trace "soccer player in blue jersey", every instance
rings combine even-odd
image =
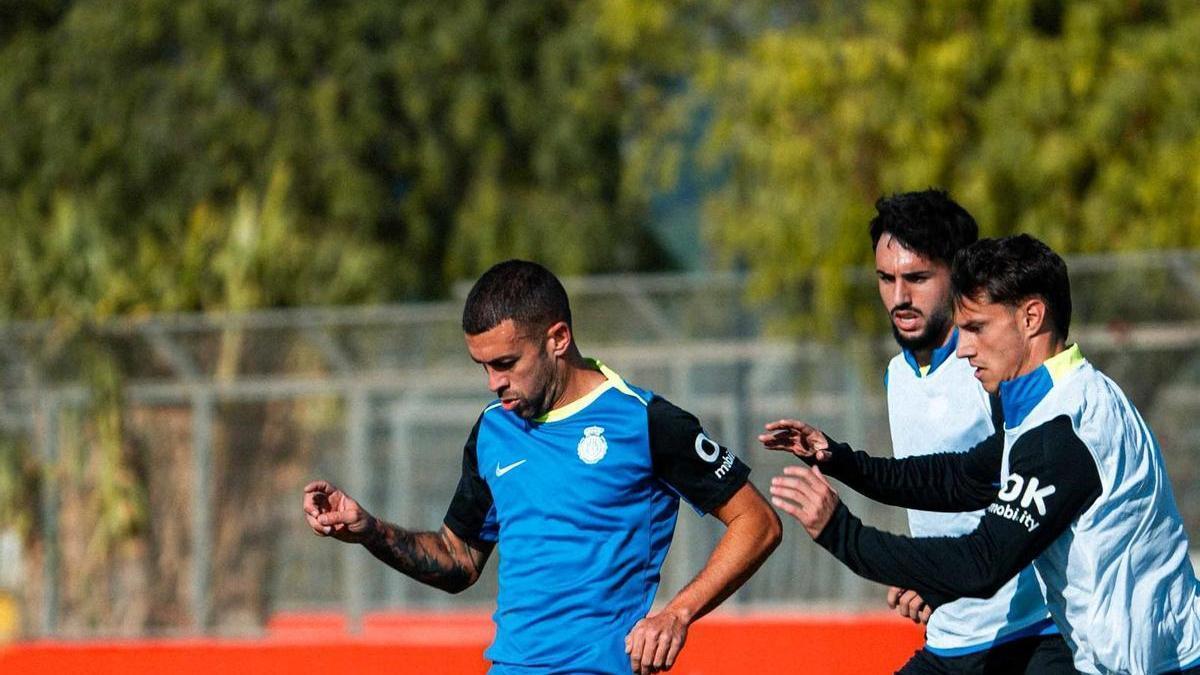
[[[958,356],[967,359],[986,391],[1000,394],[1005,428],[964,452],[949,452],[894,459],[874,457],[833,441],[816,428],[790,419],[772,423],[761,438],[770,448],[792,452],[817,466],[791,466],[771,483],[774,503],[799,521],[814,539],[854,571],[870,579],[917,590],[932,607],[942,606],[960,597],[988,597],[1032,562],[1043,584],[1047,607],[1072,651],[1076,668],[1085,673],[1200,674],[1200,586],[1189,558],[1189,544],[1156,439],[1143,418],[1117,385],[1085,360],[1079,345],[1067,345],[1072,309],[1066,263],[1049,248],[1027,234],[973,243],[956,255],[951,274],[959,331]],[[978,527],[966,535],[910,538],[867,527],[840,503],[824,472],[875,499],[907,507],[951,512],[984,508]]]
[[[476,582],[494,547],[500,554],[495,640],[486,652],[494,673],[650,673],[670,669],[685,642],[689,625],[719,604],[751,576],[781,540],[781,522],[759,492],[748,481],[749,468],[705,433],[697,419],[654,393],[629,384],[605,365],[582,356],[573,338],[568,297],[558,280],[539,264],[509,260],[488,270],[469,292],[462,319],[469,354],[485,371],[488,387],[499,398],[482,411],[464,446],[461,478],[439,532],[413,532],[372,516],[348,495],[322,480],[305,487],[303,503],[308,523],[316,534],[362,545],[382,561],[414,579],[453,593]],[[680,497],[727,526],[704,568],[658,612],[651,612],[660,570],[672,538]]]
[[[976,378],[968,361],[955,355],[959,334],[953,323],[954,309],[949,269],[957,251],[977,240],[977,225],[972,216],[943,191],[929,189],[879,199],[869,227],[879,293],[901,351],[890,362],[884,376],[893,453],[898,458],[941,452],[962,452],[996,432],[1000,425],[998,408]],[[925,645],[898,671],[903,674],[1074,673],[1070,651],[1050,618],[1031,566],[1009,581],[990,598],[963,598],[944,604],[934,614],[916,591],[891,587],[887,601],[903,615],[927,624]],[[908,509],[909,530],[916,536],[958,536],[974,530],[984,512],[942,513]]]

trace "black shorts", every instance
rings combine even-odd
[[[924,648],[917,651],[909,661],[898,671],[896,675],[1003,675],[1023,673],[1030,675],[1051,675],[1075,673],[1071,651],[1060,635],[1032,636],[1011,641],[984,651],[953,657],[938,656]]]

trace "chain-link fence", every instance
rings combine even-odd
[[[461,302],[446,303],[357,309],[275,311],[233,316],[170,316],[87,328],[17,324],[0,330],[0,438],[5,449],[0,488],[22,506],[11,526],[26,533],[17,547],[7,538],[0,581],[14,586],[27,635],[156,635],[203,632],[254,633],[278,610],[326,608],[346,612],[353,620],[379,609],[490,606],[495,593],[495,563],[477,586],[455,597],[427,588],[392,571],[359,548],[311,536],[300,512],[300,488],[319,476],[346,488],[377,515],[409,527],[436,529],[459,476],[462,442],[489,396],[483,374],[467,357],[458,325]],[[744,282],[734,275],[607,277],[569,280],[577,339],[586,355],[599,357],[630,381],[658,392],[702,418],[709,433],[735,449],[754,468],[752,479],[761,491],[786,460],[756,447],[753,439],[764,421],[798,415],[863,449],[889,451],[881,371],[895,349],[887,335],[844,330],[838,339],[804,341],[769,337],[770,309],[744,302]],[[1072,339],[1131,395],[1159,436],[1191,537],[1200,532],[1200,254],[1162,253],[1070,260],[1076,309]],[[880,606],[880,588],[856,578],[789,524],[783,545],[731,603],[806,608]],[[720,524],[684,508],[664,571],[660,600],[677,590],[700,568],[721,532]],[[903,512],[870,503],[843,489],[845,500],[870,523],[903,532]],[[861,288],[870,289],[869,274],[855,271]]]

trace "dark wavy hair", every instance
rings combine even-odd
[[[944,191],[932,188],[923,191],[909,192],[880,198],[875,204],[876,214],[870,222],[869,227],[873,251],[884,233],[889,233],[906,248],[924,257],[950,265],[958,251],[978,239],[978,226],[973,217]]]
[[[462,328],[467,335],[478,335],[491,329],[510,318],[519,332],[527,335],[542,330],[559,321],[571,324],[571,313],[567,294],[560,281],[546,268],[536,263],[520,260],[509,260],[494,265],[477,280],[468,294],[463,311]]]
[[[963,298],[978,299],[985,295],[988,301],[1013,306],[1030,297],[1040,297],[1046,304],[1057,337],[1065,341],[1069,332],[1072,310],[1069,276],[1065,261],[1044,243],[1026,234],[993,239],[983,239],[961,250],[955,258],[951,273],[953,292],[957,301]]]

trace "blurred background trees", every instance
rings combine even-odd
[[[644,227],[648,191],[624,175],[625,139],[634,136],[660,78],[659,63],[681,73],[691,36],[666,6],[600,2],[266,2],[137,0],[128,3],[0,1],[0,235],[19,244],[0,285],[3,311],[14,318],[424,299],[445,294],[449,283],[512,255],[540,258],[565,273],[654,268],[664,264]]]
[[[600,0],[507,3],[467,0],[443,3],[182,1],[0,0],[0,235],[13,246],[0,275],[0,311],[11,318],[54,317],[424,299],[444,296],[451,284],[511,255],[538,258],[564,274],[722,266],[749,270],[757,292],[803,314],[840,310],[848,288],[843,266],[868,260],[861,231],[881,194],[933,185],[947,188],[977,214],[987,235],[1029,230],[1066,252],[1200,245],[1200,207],[1197,197],[1200,7],[1182,0],[997,0],[993,2],[890,0],[800,3]]]
[[[1032,232],[1063,253],[1199,246],[1200,242],[1200,115],[1200,56],[1193,47],[1200,38],[1200,5],[1167,0],[1083,2],[1048,0],[998,0],[993,2],[877,0],[855,3],[816,2],[813,21],[766,27],[735,54],[711,53],[700,61],[696,78],[714,119],[701,144],[708,165],[726,177],[709,197],[705,223],[715,253],[748,268],[758,294],[796,309],[794,322],[842,315],[848,280],[843,268],[870,259],[865,227],[878,196],[930,186],[945,187],[978,218],[984,235]],[[876,314],[870,303],[858,311]]]

